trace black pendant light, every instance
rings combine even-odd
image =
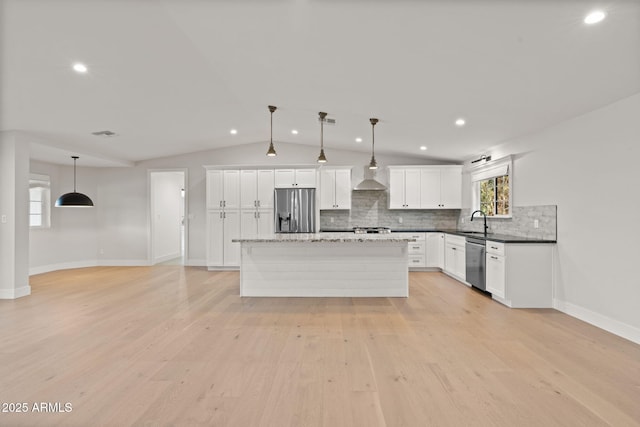
[[[327,116],[327,112],[319,112],[319,117],[321,128],[320,140],[321,144],[320,148],[321,148],[319,156],[317,160],[318,163],[326,163],[327,161],[323,148],[323,125],[325,121],[325,117]]]
[[[273,112],[275,112],[277,108],[276,106],[271,106],[271,104],[268,108],[270,112],[271,116],[271,122],[270,126],[271,130],[270,137],[270,144],[267,152],[266,155],[270,157],[275,157],[277,154],[274,147],[272,133],[273,135]]]
[[[94,205],[91,199],[84,194],[76,192],[76,162],[79,157],[77,156],[71,156],[74,161],[74,188],[73,192],[67,193],[62,195],[56,200],[55,205],[57,207],[93,207]]]
[[[370,118],[370,122],[372,126],[372,155],[371,160],[369,165],[369,169],[373,169],[371,170],[377,169],[377,163],[375,159],[374,148],[374,140],[375,142],[374,129],[375,125],[379,122],[377,118]]]

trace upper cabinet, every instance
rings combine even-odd
[[[240,209],[240,170],[207,170],[206,174],[207,204],[207,209]]]
[[[316,188],[316,169],[275,169],[275,188]]]
[[[241,182],[241,209],[254,209],[259,208],[268,209],[273,208],[274,192],[274,170],[240,170]]]
[[[462,166],[452,165],[454,166],[426,166],[421,169],[420,197],[421,199],[420,207],[423,209],[460,209],[462,204],[461,196],[462,188]]]
[[[351,168],[350,168],[321,169],[320,174],[320,210],[343,209],[351,209]]]
[[[389,166],[389,209],[420,209],[420,168],[395,167]]]
[[[389,166],[389,209],[461,209],[462,175],[462,166],[456,165],[446,166]]]

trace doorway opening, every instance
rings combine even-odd
[[[151,265],[161,264],[170,265],[186,265],[188,257],[187,251],[188,245],[187,196],[187,169],[173,169],[171,170],[149,170],[150,217],[149,250]]]

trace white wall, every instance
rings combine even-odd
[[[513,181],[513,203],[517,206],[546,205],[554,204],[558,206],[558,222],[555,295],[557,308],[640,343],[640,277],[637,270],[637,263],[640,258],[640,247],[637,242],[637,216],[640,212],[640,170],[637,163],[640,159],[640,93],[608,106],[560,124],[552,128],[499,146],[490,153],[496,159],[509,154],[514,154]],[[469,195],[467,191],[465,206],[469,205]]]
[[[31,294],[28,279],[28,248],[29,244],[28,233],[29,226],[28,195],[29,155],[28,144],[21,140],[20,136],[12,132],[0,132],[0,299],[12,299]]]
[[[59,269],[91,266],[96,264],[97,248],[97,208],[68,208],[52,207],[59,195],[73,191],[73,166],[62,166],[39,162],[31,161],[30,166],[30,172],[49,176],[51,184],[51,228],[35,229],[29,229],[29,265],[30,275]],[[98,170],[91,168],[85,168],[77,167],[77,191],[88,195],[95,203],[96,197],[96,187],[98,176]]]

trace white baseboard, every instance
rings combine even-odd
[[[90,260],[53,264],[35,267],[31,267],[29,270],[29,275],[41,274],[54,271],[79,268],[83,268],[101,266],[146,266],[150,265],[148,259],[124,260],[112,259],[110,260]]]
[[[69,269],[80,268],[92,267],[97,266],[97,260],[86,260],[84,261],[79,261],[62,263],[54,264],[32,267],[29,270],[29,275],[41,274],[53,271]]]
[[[187,266],[204,267],[208,264],[206,264],[206,259],[197,259],[191,258],[186,261],[186,264]]]
[[[638,344],[640,344],[640,328],[635,327],[579,306],[557,299],[553,299],[553,307],[562,312],[576,318]]]
[[[177,253],[171,254],[157,257],[154,259],[153,264],[161,263],[167,261],[172,260],[176,258],[180,258],[181,257],[181,253],[179,252]]]
[[[31,287],[27,285],[28,286],[23,286],[18,288],[12,289],[0,289],[0,299],[16,299],[22,297],[27,296],[31,294]]]
[[[151,265],[148,259],[143,259],[125,260],[111,259],[105,260],[99,260],[97,264],[99,266],[129,266],[133,267],[142,266],[147,266]]]

